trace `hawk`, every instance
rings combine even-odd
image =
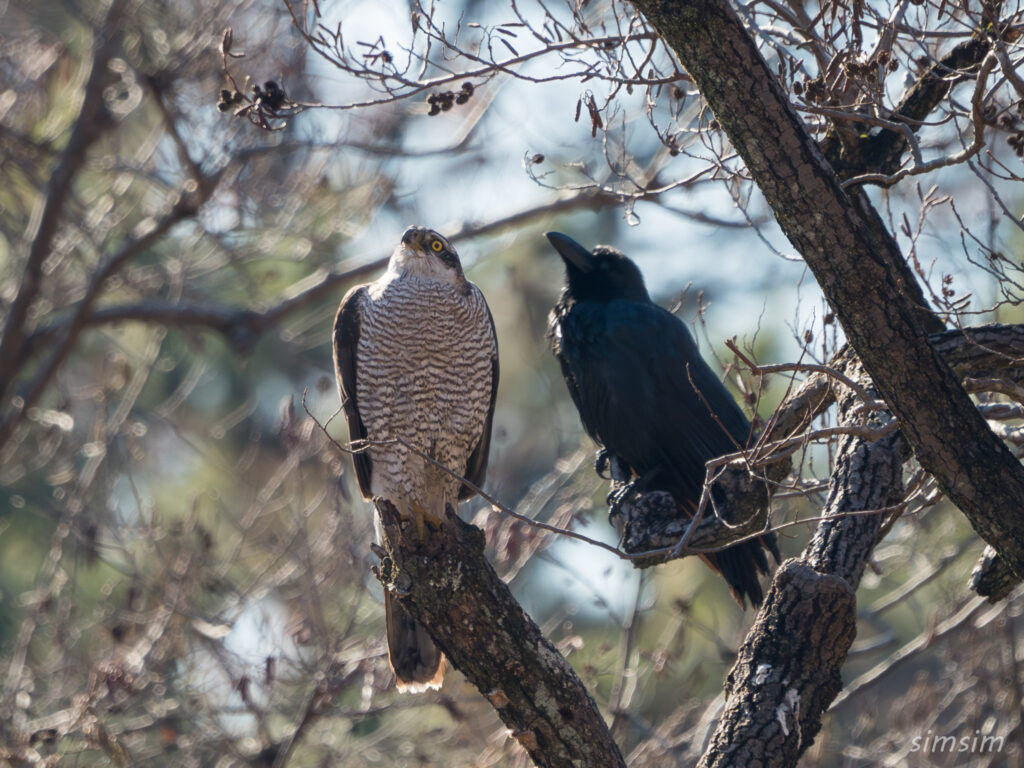
[[[745,446],[751,432],[750,424],[725,387],[702,358],[684,322],[651,300],[638,267],[617,249],[598,245],[592,253],[567,235],[550,231],[546,236],[565,262],[567,283],[549,318],[549,339],[586,432],[608,452],[633,469],[636,490],[668,492],[688,517],[696,512],[705,480],[706,462]],[[769,572],[763,547],[780,559],[773,533],[701,557],[711,568],[723,575],[738,603],[760,604],[763,594],[756,574]]]
[[[421,541],[427,524],[440,524],[447,508],[475,494],[459,477],[479,488],[484,481],[499,374],[497,344],[492,316],[481,290],[465,278],[458,255],[447,238],[422,226],[408,227],[390,258],[386,272],[376,281],[350,289],[340,305],[333,329],[334,363],[341,399],[352,443],[359,450],[352,454],[356,476],[363,498],[388,500],[404,519],[413,519]],[[416,692],[441,686],[445,659],[424,628],[407,613],[393,595],[385,591],[385,620],[390,662],[400,691]],[[425,456],[451,471],[446,473]]]

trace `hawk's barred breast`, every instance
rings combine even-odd
[[[468,456],[480,441],[491,400],[492,384],[492,362],[497,350],[486,302],[477,287],[467,283],[464,290],[444,282],[388,274],[370,286],[361,306],[361,330],[357,353],[358,369],[357,396],[368,437],[375,441],[401,438],[443,464],[457,476],[465,476]],[[372,489],[375,496],[416,500],[432,515],[443,515],[445,502],[455,503],[460,483],[399,443],[371,447],[373,462]]]

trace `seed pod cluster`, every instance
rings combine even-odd
[[[429,106],[428,115],[434,116],[443,111],[448,111],[456,104],[465,104],[472,96],[474,92],[474,87],[471,82],[463,82],[459,91],[445,91],[429,95],[426,100]]]
[[[226,112],[244,101],[243,96],[238,90],[221,89],[220,96],[217,106],[218,110],[222,112]]]
[[[1012,133],[1007,137],[1006,141],[1018,157],[1024,158],[1024,130],[1020,119],[1024,118],[1024,101],[1018,101],[1015,108],[1017,115],[1003,114],[999,120],[1000,127]]]
[[[801,84],[798,82],[794,84],[794,92],[798,95],[803,95],[807,103],[820,103],[825,101],[827,96],[825,84],[821,77],[811,79],[807,79]]]
[[[862,62],[851,61],[846,64],[846,71],[851,75],[855,77],[868,78],[875,76],[879,67],[884,67],[890,72],[895,72],[899,67],[899,63],[895,58],[891,58],[890,52],[883,50],[877,56]]]
[[[1019,157],[1024,158],[1024,132],[1019,132],[1008,137],[1007,142],[1014,152]]]
[[[257,84],[253,84],[252,88],[255,100],[261,106],[265,107],[271,111],[277,111],[283,106],[287,98],[283,89],[274,81],[270,80],[265,82],[262,88]]]

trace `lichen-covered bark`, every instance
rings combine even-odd
[[[626,765],[596,704],[571,667],[526,614],[484,557],[484,536],[480,530],[461,521],[451,510],[440,531],[428,530],[425,541],[420,544],[411,521],[402,521],[388,501],[374,500],[382,519],[387,554],[381,562],[380,576],[385,588],[392,590],[406,608],[426,628],[454,666],[486,697],[510,731],[538,766],[559,768]]]
[[[721,499],[722,503],[709,502],[699,521],[695,525],[689,512],[683,510],[670,494],[664,491],[654,491],[637,495],[616,507],[609,519],[620,535],[620,549],[635,556],[651,552],[658,553],[635,559],[633,565],[642,568],[661,564],[671,559],[720,549],[767,529],[771,486],[737,459],[736,464],[720,468],[712,482],[713,496]],[[783,467],[782,476],[789,472],[790,463],[788,459],[766,469],[776,476],[779,465]],[[612,481],[610,490],[614,493],[623,488],[623,481]],[[686,546],[675,550],[683,537],[688,537]],[[776,481],[782,477],[773,476]]]
[[[1005,565],[994,549],[986,547],[981,557],[973,569],[969,579],[969,587],[980,596],[987,598],[989,602],[994,603],[1006,599],[1020,581]]]
[[[942,490],[962,510],[981,537],[994,547],[1018,578],[1024,575],[1024,468],[991,432],[947,365],[928,342],[927,331],[909,294],[892,267],[903,259],[890,234],[865,219],[866,198],[854,204],[808,133],[727,0],[636,0],[636,6],[658,30],[693,79],[772,208],[782,228],[814,274],[856,352],[896,417],[921,466],[933,475]]]

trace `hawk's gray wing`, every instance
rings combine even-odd
[[[353,287],[344,297],[339,307],[334,324],[333,341],[335,370],[341,401],[349,431],[350,442],[366,439],[367,433],[359,413],[357,397],[357,356],[362,312],[361,305],[366,296],[366,285]],[[372,497],[371,486],[372,463],[369,450],[365,449],[352,454],[358,485],[363,496],[368,499]]]
[[[485,479],[488,460],[494,410],[499,378],[499,361],[497,349],[497,341],[493,317],[485,300],[477,287],[473,285],[471,290],[475,291],[486,312],[491,335],[495,342],[491,357],[492,375],[490,398],[487,412],[480,440],[469,456],[464,477],[480,489]],[[476,492],[464,483],[459,490],[459,502],[471,498]]]

